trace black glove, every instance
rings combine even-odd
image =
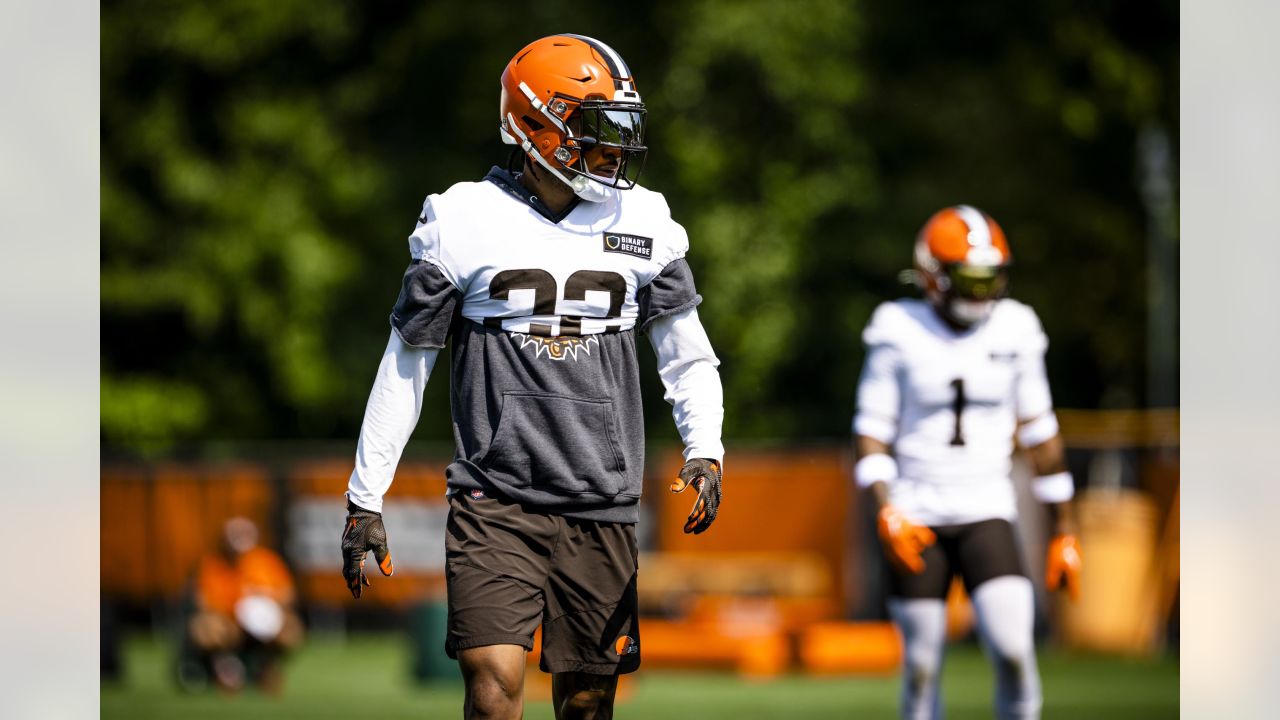
[[[670,487],[671,491],[677,493],[681,492],[691,485],[698,491],[698,497],[683,528],[685,533],[700,534],[709,528],[716,517],[721,499],[721,472],[719,464],[714,460],[695,458],[687,461],[681,470],[676,481]]]
[[[348,514],[341,542],[343,557],[343,575],[349,589],[357,600],[362,596],[362,586],[372,585],[363,571],[366,552],[371,549],[374,553],[380,569],[385,576],[392,576],[394,568],[388,546],[386,533],[380,513],[367,510],[353,504],[348,500],[347,506]]]

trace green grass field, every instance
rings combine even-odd
[[[124,647],[125,676],[120,683],[104,683],[101,688],[101,718],[259,719],[312,718],[452,718],[461,716],[461,685],[447,682],[425,687],[414,684],[409,675],[409,649],[406,637],[357,636],[346,642],[315,637],[289,661],[284,692],[274,699],[251,691],[234,697],[215,693],[188,695],[179,691],[172,679],[170,649],[146,637],[132,637]],[[699,720],[787,718],[895,718],[897,682],[895,677],[811,678],[795,674],[770,682],[748,683],[728,673],[663,670],[637,672],[616,712],[619,718],[695,718]],[[1043,649],[1040,658],[1046,701],[1043,718],[1137,719],[1178,717],[1178,664],[1175,657],[1141,661],[1069,654]],[[949,719],[991,718],[991,673],[977,646],[960,644],[949,649],[944,674],[944,699]],[[547,720],[553,717],[549,703],[536,697],[546,690],[531,686],[526,718]]]

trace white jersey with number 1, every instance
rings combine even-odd
[[[1053,412],[1044,366],[1047,339],[1033,309],[1012,299],[1001,299],[985,321],[962,333],[950,328],[925,300],[901,300],[880,304],[862,335],[868,350],[859,384],[853,431],[892,445],[899,468],[899,478],[890,484],[890,501],[917,521],[933,526],[961,524],[996,518],[1012,520],[1017,512],[1011,476],[1011,461],[1017,424]]]

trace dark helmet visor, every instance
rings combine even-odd
[[[973,300],[990,300],[1002,297],[1007,287],[1007,268],[1003,266],[982,266],[957,264],[949,267],[947,271],[952,295],[956,297]]]
[[[597,143],[616,146],[622,148],[644,149],[644,129],[645,115],[644,111],[598,108],[584,108],[584,133],[595,137]]]
[[[644,144],[644,135],[646,112],[643,105],[631,103],[610,103],[589,101],[583,103],[579,109],[569,120],[569,126],[574,135],[573,140],[585,153],[596,147],[607,147],[619,150],[618,167],[612,175],[612,182],[605,182],[613,187],[628,188],[637,184],[647,153],[647,148]],[[586,157],[579,157],[579,167],[574,170],[599,180],[599,176],[586,171]]]
[[[589,100],[582,103],[567,122],[574,135],[590,144],[598,144],[630,149],[644,149],[644,132],[646,117],[646,110],[643,104],[607,102],[595,100]]]

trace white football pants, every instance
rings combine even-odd
[[[1042,703],[1041,691],[1033,639],[1034,609],[1033,587],[1027,577],[1003,576],[985,582],[973,591],[972,601],[984,650],[996,673],[996,716],[1001,720],[1038,720]],[[904,673],[901,702],[901,716],[907,720],[938,720],[942,717],[939,687],[941,666],[946,637],[946,612],[943,600],[889,598],[890,615],[902,633],[904,644]]]

